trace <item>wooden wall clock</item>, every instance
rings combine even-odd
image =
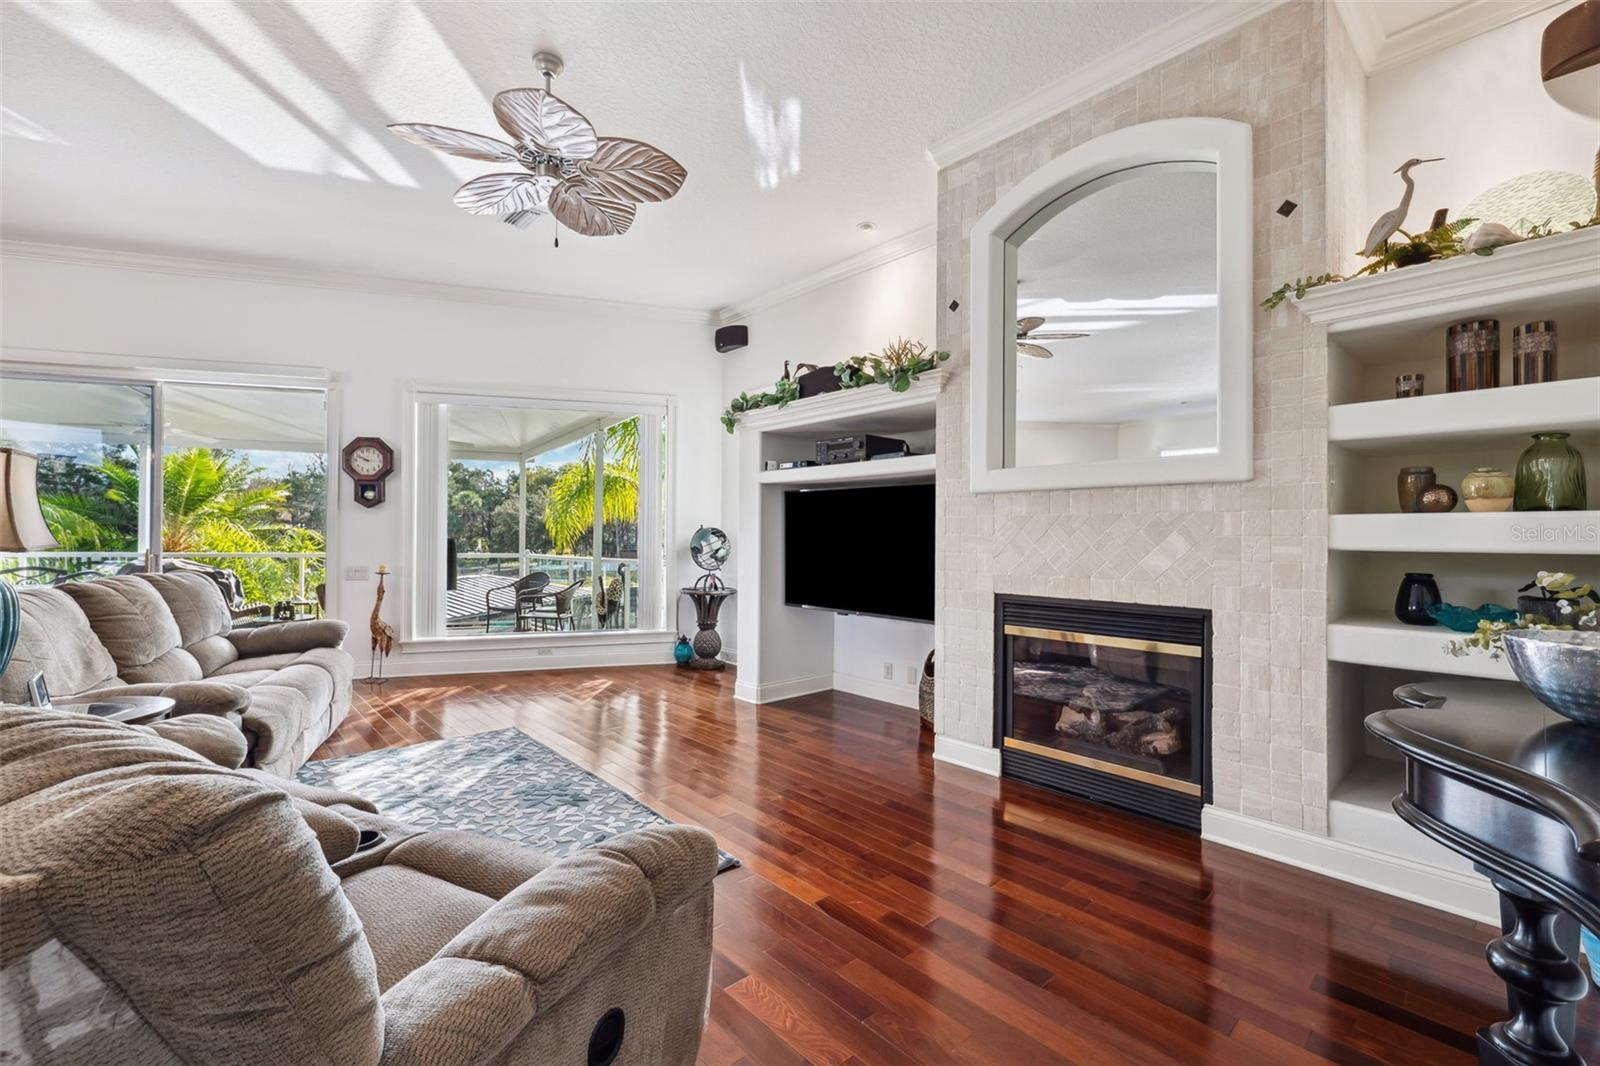
[[[342,468],[354,483],[355,502],[369,508],[385,502],[385,481],[394,471],[394,451],[381,438],[364,436],[352,439],[342,450]]]

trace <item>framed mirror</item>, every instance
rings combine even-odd
[[[972,231],[972,489],[986,492],[1248,480],[1252,475],[1251,130],[1247,124],[1219,119],[1174,119],[1128,127],[1074,148],[1017,184],[980,218]]]

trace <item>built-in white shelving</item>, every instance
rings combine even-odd
[[[1533,432],[1555,429],[1576,433],[1600,430],[1600,376],[1473,391],[1332,405],[1329,410],[1329,443],[1355,450],[1394,450],[1428,442],[1447,446],[1499,438],[1524,439]]]
[[[924,454],[852,463],[763,471],[759,475],[759,483],[804,486],[838,485],[890,481],[910,481],[932,479],[936,469],[936,454]]]
[[[1438,674],[1501,680],[1514,680],[1514,675],[1504,659],[1491,659],[1488,654],[1477,652],[1459,656],[1452,656],[1446,648],[1447,641],[1465,636],[1439,626],[1412,626],[1378,614],[1355,614],[1331,621],[1327,628],[1327,654],[1330,661],[1407,670],[1419,677]]]
[[[1370,552],[1537,554],[1555,552],[1577,555],[1600,556],[1600,511],[1475,513],[1459,509],[1446,514],[1351,514],[1330,516],[1329,543],[1330,550]]]

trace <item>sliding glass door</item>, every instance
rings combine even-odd
[[[216,581],[241,623],[287,614],[314,615],[324,611],[327,519],[327,399],[325,390],[210,383],[96,381],[7,375],[0,379],[0,443],[37,455],[40,506],[56,547],[0,556],[0,577],[22,584],[47,584],[150,569],[195,571]]]

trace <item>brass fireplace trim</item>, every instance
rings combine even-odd
[[[1025,751],[1031,754],[1093,769],[1146,784],[1196,797],[1203,796],[1200,784],[1175,779],[1027,741],[1005,736],[1003,743],[1005,747]]]
[[[1005,625],[1003,631],[1005,635],[1036,638],[1148,652],[1169,654],[1192,658],[1202,658],[1204,649],[1198,645],[1158,641],[1012,625]]]

